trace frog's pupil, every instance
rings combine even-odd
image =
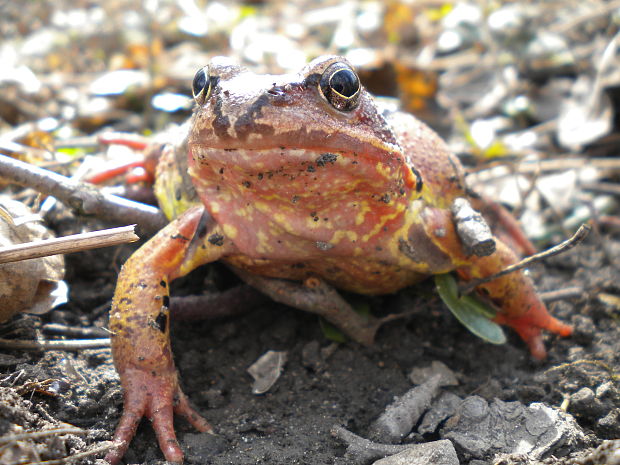
[[[352,97],[359,89],[359,81],[356,74],[349,69],[340,69],[331,76],[330,83],[333,90],[344,97]]]
[[[196,97],[203,91],[207,84],[207,76],[203,68],[196,73],[192,84],[192,88],[194,97]]]

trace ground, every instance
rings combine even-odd
[[[269,302],[245,315],[201,322],[174,322],[173,347],[185,391],[193,402],[215,427],[218,435],[198,434],[182,420],[177,421],[177,430],[188,463],[213,464],[331,464],[344,453],[344,445],[329,435],[333,425],[341,425],[364,437],[370,425],[393,399],[412,387],[408,375],[412,368],[428,366],[433,361],[442,361],[456,373],[460,385],[447,389],[463,398],[474,393],[491,401],[496,398],[507,401],[540,402],[559,408],[565,398],[585,387],[593,389],[612,381],[605,408],[593,400],[568,407],[589,437],[578,449],[566,451],[579,456],[606,439],[618,438],[618,422],[600,421],[618,407],[617,375],[620,347],[614,310],[597,300],[597,292],[616,291],[618,271],[593,237],[584,245],[532,270],[539,289],[546,290],[578,284],[587,290],[578,298],[551,304],[551,310],[556,316],[575,325],[575,335],[564,340],[550,335],[546,341],[550,356],[543,362],[533,361],[519,339],[512,334],[503,346],[488,345],[465,330],[442,305],[429,281],[395,295],[370,299],[373,310],[381,315],[417,309],[415,315],[385,325],[378,333],[376,344],[368,349],[352,342],[335,343],[326,339],[316,316]],[[8,351],[3,372],[24,371],[24,378],[65,380],[64,389],[55,397],[29,393],[23,414],[32,410],[90,431],[89,440],[110,438],[121,409],[121,393],[108,348],[71,352],[36,353]],[[73,292],[70,306],[45,316],[44,321],[69,324],[105,324],[105,313],[93,319],[91,308],[109,299],[115,278],[100,260],[113,260],[109,253],[91,252],[69,258],[69,278]],[[281,377],[267,394],[253,396],[247,368],[267,350],[286,350],[289,357]],[[144,421],[126,457],[128,463],[154,463],[162,458],[149,423]],[[210,286],[215,275],[229,273],[218,265],[215,269],[203,268],[179,285],[178,293],[199,292],[205,278]],[[606,244],[607,252],[618,255],[620,245],[613,241]],[[564,456],[545,463],[574,463]],[[92,267],[93,256],[101,266]],[[437,439],[436,433],[423,440]]]
[[[536,287],[543,292],[579,287],[570,297],[550,303],[550,312],[576,328],[571,338],[546,335],[547,359],[534,362],[520,338],[509,332],[507,344],[493,347],[472,335],[447,311],[430,280],[394,295],[354,300],[356,306],[368,304],[375,315],[408,314],[381,327],[373,347],[331,340],[317,316],[253,297],[245,314],[217,319],[173,322],[172,343],[184,390],[198,410],[212,423],[218,435],[198,434],[181,419],[176,428],[188,464],[344,464],[346,445],[329,433],[336,424],[368,438],[372,423],[396,397],[411,389],[410,371],[440,361],[454,372],[460,384],[441,388],[464,399],[479,396],[489,401],[539,403],[565,411],[576,419],[581,439],[555,448],[540,459],[546,464],[615,465],[591,454],[604,440],[620,438],[620,279],[620,247],[617,209],[619,101],[617,2],[445,2],[440,8],[435,2],[303,0],[286,4],[277,1],[217,2],[199,1],[44,1],[0,3],[0,63],[0,150],[73,176],[85,158],[126,159],[125,150],[101,146],[97,138],[111,130],[136,136],[151,135],[188,118],[192,108],[191,85],[193,74],[217,55],[227,55],[258,72],[289,72],[322,53],[346,54],[358,67],[363,84],[374,94],[399,97],[400,105],[437,129],[465,164],[477,189],[496,188],[486,194],[510,204],[543,249],[569,236],[580,223],[567,224],[583,206],[594,229],[582,245],[530,268]],[[25,465],[106,448],[122,410],[122,395],[109,348],[35,351],[16,348],[16,341],[106,337],[107,315],[119,268],[137,244],[67,255],[68,303],[42,316],[19,315],[0,326],[0,464]],[[223,265],[204,266],[173,286],[174,295],[217,294],[241,284]],[[268,350],[287,351],[287,361],[280,378],[266,394],[254,395],[247,368]],[[164,463],[151,428],[144,420],[126,456],[127,463]],[[59,236],[112,225],[75,216],[59,204],[46,221]],[[523,457],[476,456],[456,446],[462,465],[542,463]],[[7,185],[2,191],[37,206],[38,193]],[[413,433],[405,442],[432,441],[443,437],[444,421],[433,433]],[[104,452],[80,458],[85,465],[101,461]],[[525,181],[510,189],[507,172]]]

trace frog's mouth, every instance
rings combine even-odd
[[[350,151],[327,151],[286,147],[259,149],[215,149],[193,144],[190,149],[189,165],[191,174],[199,190],[214,188],[220,191],[228,191],[235,195],[250,195],[262,197],[286,197],[299,199],[311,197],[324,198],[348,193],[382,200],[403,196],[416,187],[416,179],[411,184],[410,171],[390,160],[384,162]]]

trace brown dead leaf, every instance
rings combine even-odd
[[[0,309],[0,322],[5,321],[19,312],[42,313],[49,311],[56,298],[53,293],[61,283],[64,276],[64,256],[57,255],[48,257],[27,260],[0,265],[0,298],[2,302]],[[11,214],[12,221],[7,220],[4,215],[0,215],[0,247],[53,237],[51,233],[41,224],[28,208],[21,203],[2,196],[0,202],[5,210]]]
[[[412,68],[397,62],[394,65],[397,76],[397,81],[400,93],[401,101],[405,110],[414,114],[418,114],[427,110],[431,106],[430,102],[435,98],[438,88],[438,80],[436,72]]]

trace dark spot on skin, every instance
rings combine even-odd
[[[119,300],[119,304],[125,304],[129,305],[133,302],[132,301],[130,298],[124,297]]]
[[[223,103],[222,97],[219,92],[215,92],[214,98],[216,103],[213,106],[213,110],[214,118],[212,122],[212,126],[215,134],[220,138],[226,139],[230,137],[228,134],[228,130],[230,127],[230,121],[228,117],[224,114],[222,109]]]
[[[299,200],[299,196],[295,195],[291,198],[291,202],[293,203],[297,203]]]
[[[335,163],[338,157],[338,155],[337,154],[327,153],[323,153],[317,158],[316,163],[318,166],[322,167],[326,166],[327,163]]]
[[[460,182],[460,177],[458,176],[459,170],[453,157],[449,156],[448,159],[455,174],[451,176],[449,180],[451,181],[449,182],[456,182],[458,187],[462,190],[462,186]]]
[[[157,329],[163,333],[166,329],[167,319],[168,321],[168,316],[167,312],[161,311],[160,311],[154,321],[153,327]]]
[[[251,133],[252,134],[257,133],[266,138],[270,137],[274,134],[275,130],[273,126],[268,124],[258,124],[257,122],[262,116],[262,108],[267,105],[271,105],[271,100],[269,95],[265,93],[260,96],[251,104],[246,112],[237,118],[235,125],[236,134],[238,139],[245,141]]]
[[[258,180],[262,180],[263,178],[263,173],[258,173],[257,176]]]
[[[383,250],[381,246],[377,246],[376,245],[375,250],[380,252],[381,251]]]
[[[182,191],[180,187],[175,190],[175,199],[178,201],[180,201],[182,197]]]
[[[311,212],[310,211],[310,215],[311,217],[315,217],[317,216],[317,212],[315,211]]]
[[[326,217],[322,219],[326,222],[329,221],[329,218]]]
[[[184,241],[188,241],[190,240],[186,237],[180,234],[176,234],[171,236],[170,235],[170,239],[177,240],[175,239],[179,239]]]
[[[249,181],[245,181],[242,183],[244,187],[249,188],[251,187],[251,183]]]
[[[422,190],[423,186],[423,181],[421,175],[417,169],[413,168],[412,167],[412,172],[413,172],[416,178],[416,192],[418,192],[418,193]]]
[[[314,217],[313,220],[314,221],[316,222],[320,220],[319,219],[318,217]]]
[[[309,172],[315,172],[315,168],[314,165],[310,165],[305,169]]]
[[[387,193],[386,193],[379,199],[383,202],[387,204],[390,202],[391,198],[389,194]]]
[[[168,287],[167,286],[167,285],[166,281],[162,280],[161,282],[160,280],[160,286],[164,288]]]
[[[158,295],[157,294],[154,298],[155,301],[159,301],[162,300],[162,296]]]
[[[221,169],[220,167],[219,174],[223,174],[224,172],[224,168],[222,167]]]
[[[216,246],[222,246],[223,244],[224,238],[225,237],[218,233],[216,233],[209,236],[208,241],[210,243]]]
[[[147,283],[143,281],[139,281],[137,284],[137,286],[143,289],[145,289],[149,287]]]
[[[354,160],[350,163],[354,165],[358,164],[358,161]]]
[[[164,295],[163,298],[163,306],[165,306],[167,308],[171,307],[170,306],[170,297],[168,295]]]

